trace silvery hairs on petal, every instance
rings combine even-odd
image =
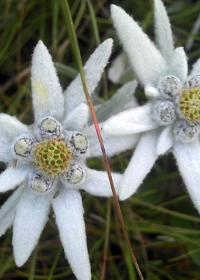
[[[64,98],[62,93],[62,89],[57,76],[56,70],[53,63],[50,55],[47,49],[41,41],[39,41],[34,51],[32,59],[31,76],[32,95],[35,118],[37,120],[45,116],[51,115],[52,116],[59,120],[61,120],[63,116],[64,110]]]
[[[160,53],[155,47],[148,37],[141,29],[137,23],[122,9],[114,5],[111,5],[111,16],[119,38],[122,44],[124,49],[128,56],[131,64],[136,75],[138,79],[142,84],[146,84],[150,81],[155,81],[161,72],[165,71],[166,67],[166,62]],[[152,65],[154,65],[154,67],[149,70]],[[151,53],[151,55],[148,54]]]
[[[109,57],[110,57],[113,44],[113,40],[111,39],[107,39],[101,44],[99,46],[90,57],[86,63],[84,67],[86,82],[89,94],[91,95],[96,87],[100,79],[106,65],[107,65]],[[71,112],[78,104],[86,102],[86,100],[81,80],[80,73],[72,82],[64,93],[65,99],[65,115]]]
[[[135,78],[134,75],[133,71],[130,65],[129,60],[125,52],[121,52],[112,62],[108,70],[108,77],[113,83],[124,84],[128,82],[133,80]]]

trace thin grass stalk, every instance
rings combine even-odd
[[[56,1],[52,0],[52,10],[53,14],[52,21],[52,47],[54,51],[57,47],[58,42],[57,41],[57,35],[58,23],[58,19],[59,5],[59,1]]]
[[[176,212],[172,210],[157,206],[141,200],[134,197],[132,197],[131,200],[135,203],[141,206],[141,205],[157,211],[160,212],[167,214],[190,221],[197,222],[199,223],[200,222],[200,218],[177,212]]]
[[[100,39],[98,29],[95,15],[94,10],[91,4],[90,0],[87,0],[89,10],[91,18],[93,30],[94,32],[94,36],[96,41],[99,46],[100,43]]]
[[[101,271],[101,280],[104,280],[105,279],[105,275],[107,263],[108,246],[109,241],[110,227],[111,211],[111,200],[110,197],[107,201],[107,209],[106,226],[105,237],[104,250],[103,259],[103,263]]]
[[[89,10],[91,18],[92,25],[95,39],[97,43],[98,46],[100,43],[100,38],[98,30],[97,22],[96,21],[95,12],[93,8],[90,0],[87,0]],[[107,96],[107,85],[106,74],[104,70],[103,75],[103,95],[105,98],[105,99],[109,98]]]
[[[55,271],[56,267],[57,264],[59,259],[62,252],[62,248],[61,246],[57,253],[52,265],[48,276],[47,280],[52,280],[53,279],[53,275]]]
[[[108,159],[106,155],[106,153],[98,122],[96,116],[94,108],[88,91],[84,73],[79,47],[71,15],[69,5],[67,0],[63,0],[62,2],[65,12],[70,38],[71,36],[71,42],[74,48],[75,48],[76,58],[81,78],[85,95],[86,99],[88,103],[97,134],[103,155],[104,160],[110,183],[113,194],[116,209],[124,235],[128,245],[131,255],[132,259],[134,263],[139,276],[141,280],[145,280],[144,279],[136,259],[135,255],[131,246],[130,242],[122,214],[117,196],[114,185],[111,173],[111,171]]]
[[[34,280],[35,269],[36,265],[37,254],[38,248],[36,248],[33,253],[31,262],[30,271],[29,277],[28,280]]]

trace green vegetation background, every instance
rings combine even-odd
[[[128,200],[120,203],[131,243],[145,279],[161,280],[195,280],[200,279],[200,217],[190,200],[176,166],[173,156],[170,154],[158,160],[155,166],[135,195]],[[33,118],[30,91],[30,75],[31,55],[36,44],[40,38],[50,51],[56,66],[63,89],[65,89],[77,74],[77,68],[69,40],[65,18],[60,0],[0,0],[0,111],[16,116],[26,124],[32,124]],[[139,278],[136,272],[123,236],[121,232],[119,222],[111,199],[95,198],[83,192],[88,245],[92,270],[93,279],[122,280],[126,279],[134,280]],[[99,0],[73,0],[69,2],[78,38],[83,61],[85,62],[98,44],[98,34],[101,42],[111,36],[115,41],[111,61],[119,54],[121,49],[110,19],[110,3],[120,5],[137,20],[152,39],[154,38],[153,29],[153,0],[125,0],[121,1]],[[52,212],[50,218],[41,237],[39,244],[26,264],[22,268],[17,268],[14,262],[11,242],[12,236],[12,228],[0,240],[0,279],[25,279],[32,280],[75,279],[64,255]],[[184,46],[191,35],[191,30],[200,12],[200,1],[184,0],[164,0],[170,18],[176,46]],[[105,75],[98,88],[99,95],[104,100],[110,97],[120,86],[105,80]],[[133,151],[129,151],[110,160],[113,171],[123,172]],[[200,54],[200,33],[194,36],[195,41],[188,55],[190,67]],[[91,168],[104,169],[102,159],[92,159],[88,163]],[[136,94],[141,105],[145,100],[142,91],[138,90]],[[0,194],[0,206],[9,197],[10,193]],[[1,172],[5,168],[4,164],[0,163]],[[95,29],[95,21],[98,29]]]

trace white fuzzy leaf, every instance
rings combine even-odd
[[[166,63],[164,59],[153,43],[152,43],[148,37],[142,30],[136,22],[122,9],[114,5],[111,5],[111,16],[113,20],[119,38],[123,46],[126,53],[127,53],[134,71],[137,76],[139,81],[144,85],[155,82],[159,79],[158,78],[166,72]]]
[[[120,183],[120,187],[121,189],[119,195],[120,200],[124,200],[128,198],[135,193],[137,189],[142,183],[147,174],[149,173],[155,162],[158,156],[157,156],[155,152],[158,137],[158,133],[155,129],[154,131],[150,131],[143,134],[136,148],[127,168],[124,174]]]
[[[199,140],[196,141],[191,143],[185,143],[179,142],[177,141],[174,145],[173,151],[181,174],[189,194],[190,194],[192,200],[199,213],[200,213],[200,189],[199,185],[200,179],[200,163],[199,159],[200,149]]]
[[[87,168],[86,171],[86,179],[83,185],[80,185],[80,189],[82,189],[91,194],[95,196],[98,196],[109,197],[113,195],[109,181],[107,172],[102,171],[98,171]],[[112,173],[112,176],[116,192],[118,195],[119,189],[119,183],[122,176],[123,175],[119,174]]]
[[[15,191],[13,193],[7,200],[0,209],[0,236],[2,236],[5,232],[6,230],[12,226],[14,219],[16,210],[16,206],[24,190],[26,183],[24,183]]]
[[[39,194],[33,192],[29,186],[23,194],[17,206],[15,218],[13,226],[13,239],[12,241],[13,245],[15,262],[19,267],[23,265],[27,260],[36,246],[43,229],[47,221],[49,212],[51,199],[52,195],[51,193],[39,195]]]
[[[163,56],[166,60],[167,62],[170,61],[174,49],[173,38],[170,21],[165,8],[161,0],[154,0],[154,12],[155,26],[155,30],[156,44],[158,48],[161,52]]]
[[[110,56],[113,43],[113,39],[107,39],[97,48],[86,63],[84,67],[84,70],[86,81],[87,86],[89,94],[92,94],[98,83],[104,70],[104,69],[108,62]],[[72,82],[65,92],[64,91],[65,101],[65,116],[66,116],[75,108],[81,103],[86,103],[86,100],[81,80],[80,73]]]
[[[109,135],[103,131],[101,132],[106,152],[107,156],[111,157],[112,156],[120,153],[125,151],[129,149],[133,149],[137,143],[140,136],[139,134],[129,135],[118,135],[120,136],[113,135]],[[89,152],[89,157],[102,157],[102,152],[94,125],[93,125],[89,127],[88,127],[82,132],[84,136],[86,136],[88,140],[89,148],[90,154]]]
[[[159,136],[156,148],[156,153],[158,156],[161,155],[165,154],[172,146],[173,144],[173,137],[172,126],[166,126],[162,131]]]
[[[30,133],[28,126],[25,125],[20,122],[16,117],[10,116],[6,114],[1,113],[0,116],[0,124],[1,134],[0,136],[2,136],[6,138],[8,143],[13,140],[13,138],[20,136],[20,134],[26,133]]]
[[[190,74],[190,76],[197,75],[199,75],[200,73],[200,58],[194,63],[193,68]]]
[[[156,128],[158,125],[152,118],[152,103],[148,103],[143,106],[141,106],[131,109],[122,112],[112,117],[105,122],[102,126],[103,131],[104,131],[109,134],[116,135],[121,135],[132,134],[142,132]]]
[[[109,66],[108,74],[108,78],[114,83],[118,83],[126,68],[127,64],[128,61],[127,56],[124,52],[122,52],[113,60],[110,67]]]
[[[13,189],[15,188],[23,182],[26,178],[30,170],[30,167],[27,165],[20,164],[16,167],[12,166],[7,167],[7,169],[0,174],[0,194],[2,191],[2,193]]]
[[[158,90],[158,89],[152,86],[147,85],[144,90],[145,92],[146,97],[149,99],[157,99],[160,95],[160,94]]]
[[[87,104],[83,103],[82,103],[74,109],[68,114],[63,123],[63,127],[67,130],[74,130],[81,131],[86,124],[87,124],[89,116],[89,108]]]
[[[138,106],[138,104],[134,96],[134,93],[137,86],[137,82],[135,80],[131,82],[129,82],[124,85],[107,101],[101,106],[100,105],[96,111],[97,118],[99,122],[103,122],[105,121],[112,116],[117,114],[122,111],[123,111],[132,107],[132,108]]]
[[[89,258],[87,248],[86,238],[85,225],[83,218],[83,211],[82,200],[79,191],[71,189],[62,189],[59,194],[57,198],[53,199],[52,203],[57,225],[59,230],[61,240],[65,253],[73,272],[78,280],[91,280],[91,276]]]
[[[4,136],[5,137],[0,137],[0,161],[1,161],[6,163],[11,162],[13,161],[13,157],[11,153],[10,152],[10,147],[9,143],[10,144],[8,140],[8,137]]]
[[[63,116],[64,110],[64,97],[62,91],[52,59],[47,49],[41,41],[39,41],[34,51],[32,59],[31,78],[32,94],[34,113],[36,121],[43,117],[50,116],[54,117],[59,120],[61,120]]]
[[[177,77],[181,80],[182,83],[184,83],[187,77],[188,71],[188,69],[187,58],[184,50],[183,47],[179,47],[175,49],[173,54],[171,60],[169,67],[168,72],[169,75],[173,75]]]

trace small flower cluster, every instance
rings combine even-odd
[[[112,195],[106,172],[89,169],[85,164],[88,158],[101,156],[101,151],[85,98],[81,81],[79,74],[63,93],[50,55],[43,43],[39,41],[33,53],[31,75],[32,100],[35,120],[32,125],[26,126],[14,117],[0,113],[0,161],[6,162],[7,168],[0,176],[0,193],[17,188],[1,208],[0,213],[0,237],[9,227],[13,226],[13,245],[16,264],[20,266],[26,262],[37,243],[41,233],[47,221],[51,203],[54,212],[61,239],[66,256],[77,279],[90,280],[91,276],[89,259],[88,255],[82,202],[79,190],[84,190],[92,195],[108,197]],[[195,64],[189,76],[186,54],[181,47],[175,49],[169,19],[161,0],[154,0],[156,47],[134,20],[120,8],[114,5],[111,6],[111,15],[120,40],[128,56],[128,60],[139,82],[143,86],[148,102],[142,106],[138,105],[133,95],[137,85],[136,81],[129,82],[122,86],[112,98],[96,108],[96,113],[99,121],[106,150],[108,157],[136,147],[134,153],[124,174],[112,174],[117,194],[121,200],[127,199],[135,192],[153,166],[158,157],[172,150],[187,188],[197,209],[200,213],[199,188],[198,184],[200,177],[200,143],[199,139],[200,129],[200,58]],[[84,70],[89,93],[93,94],[103,71],[108,62],[111,53],[112,39],[108,39],[97,48],[86,63]],[[120,68],[119,73],[124,73]],[[120,80],[119,76],[115,80]],[[113,69],[110,74],[114,73]]]

